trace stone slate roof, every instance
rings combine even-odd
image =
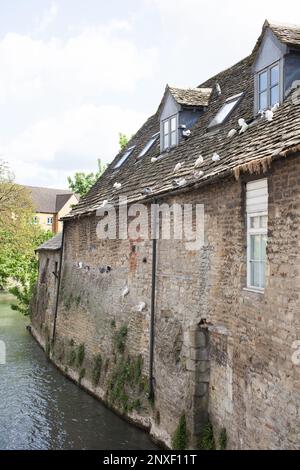
[[[177,103],[183,106],[208,106],[210,97],[212,92],[212,88],[189,88],[185,89],[172,87],[170,86],[166,86]]]
[[[278,23],[270,23],[266,22],[265,24],[266,28],[268,25],[270,28],[279,40],[285,44],[291,47],[295,46],[296,47],[300,47],[300,26],[298,25],[286,25]]]
[[[29,190],[31,194],[36,211],[42,213],[58,213],[67,202],[73,194],[72,191],[66,190],[48,188],[28,186],[24,186]]]
[[[61,249],[62,243],[62,233],[59,233],[52,238],[48,240],[41,245],[35,250],[36,252],[45,251],[57,251]]]
[[[225,176],[237,177],[241,171],[260,172],[265,171],[272,160],[300,150],[300,99],[295,101],[292,94],[286,98],[274,115],[273,121],[269,122],[259,116],[253,119],[254,93],[254,81],[251,67],[255,58],[254,51],[250,56],[200,85],[201,88],[214,88],[217,81],[220,85],[223,94],[218,95],[215,89],[212,93],[207,111],[202,115],[191,130],[191,136],[186,140],[181,141],[178,146],[160,155],[159,140],[154,144],[144,157],[136,159],[153,134],[160,131],[159,110],[149,118],[128,144],[128,147],[136,146],[129,158],[118,170],[113,168],[124,153],[120,152],[90,191],[71,212],[66,218],[94,212],[106,200],[117,205],[119,196],[127,196],[128,202],[141,201],[178,191],[173,185],[174,178],[186,178],[186,185],[180,191],[203,185]],[[218,111],[228,98],[242,92],[244,96],[225,122],[221,126],[208,130],[208,125]],[[237,133],[231,140],[227,135],[232,128],[239,130],[238,118],[244,118],[249,124],[248,130],[241,135]],[[204,160],[200,169],[194,170],[194,163],[201,154]],[[142,191],[146,188],[152,188],[152,196],[143,196]],[[174,174],[174,167],[179,162],[184,163],[178,173]],[[220,161],[212,162],[212,156],[215,151],[220,155]],[[115,190],[112,185],[117,182],[122,184],[121,189]],[[153,157],[159,158],[155,163],[150,162]],[[198,175],[201,168],[203,175]]]

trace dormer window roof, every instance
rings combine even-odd
[[[131,146],[133,147],[128,148],[120,159],[116,164],[114,167],[114,169],[118,169],[128,158],[132,153],[135,147],[136,146]]]
[[[168,86],[167,88],[175,100],[179,105],[189,107],[189,106],[194,107],[204,107],[208,106],[210,97],[212,92],[212,88],[187,88],[185,89]]]
[[[237,106],[243,95],[243,93],[239,93],[241,94],[238,94],[228,98],[208,126],[209,128],[217,126],[221,124],[228,118],[231,113],[235,108]]]
[[[138,156],[138,159],[143,157],[150,149],[158,139],[160,134],[159,131],[158,133],[154,134],[143,149]]]

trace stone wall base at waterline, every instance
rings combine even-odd
[[[142,416],[136,412],[134,412],[127,414],[122,413],[119,409],[109,404],[105,399],[105,392],[99,387],[95,388],[89,379],[84,378],[79,382],[79,373],[69,368],[67,372],[65,371],[64,366],[57,361],[51,355],[48,358],[55,367],[67,378],[82,388],[86,392],[98,400],[113,412],[126,421],[147,432],[155,444],[164,449],[171,449],[171,437],[163,430],[158,427],[154,422],[151,417],[146,417]],[[28,328],[32,336],[43,350],[45,353],[47,346],[45,340],[39,332],[31,324]]]

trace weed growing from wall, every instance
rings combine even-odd
[[[172,437],[172,448],[175,450],[184,450],[187,448],[188,444],[188,437],[185,414],[184,414],[180,417],[178,425],[174,434]]]
[[[209,421],[204,427],[201,434],[199,442],[199,449],[204,450],[215,450],[216,448],[214,437],[212,424]]]
[[[85,354],[85,346],[84,344],[80,344],[77,351],[76,356],[76,367],[79,368],[82,366],[84,360]]]
[[[222,428],[219,437],[219,446],[220,450],[226,450],[227,446],[227,432],[225,428]]]
[[[97,354],[94,358],[93,364],[92,375],[92,382],[95,387],[97,386],[100,380],[102,365],[102,358],[101,354]]]

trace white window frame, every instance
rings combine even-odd
[[[156,133],[155,133],[150,139],[146,145],[140,153],[137,158],[138,159],[142,158],[152,147],[158,139],[160,134],[160,132]]]
[[[53,217],[47,217],[47,225],[53,225]],[[51,223],[50,221],[51,219]]]
[[[178,143],[178,115],[176,114],[171,116],[166,119],[162,120],[161,138],[162,146],[162,150],[164,151],[171,148],[176,146]],[[175,131],[172,131],[172,126],[171,128],[172,120],[175,119]],[[166,134],[165,131],[165,123],[168,123],[168,131]],[[175,143],[172,144],[172,135],[175,134]],[[168,137],[168,145],[165,145],[165,137]]]
[[[278,103],[282,103],[282,69],[281,62],[280,60],[273,63],[269,66],[257,72],[256,77],[256,92],[257,112],[264,111],[271,108],[275,103],[271,104],[271,89],[278,85]],[[271,85],[271,70],[278,65],[278,83],[275,85]],[[267,87],[264,91],[260,91],[260,77],[263,73],[267,73]],[[260,95],[265,92],[267,92],[267,105],[265,109],[260,109]]]
[[[261,286],[262,282],[262,271],[261,266],[263,262],[261,261],[262,257],[260,252],[260,259],[258,260],[259,264],[259,286],[255,286],[251,284],[252,265],[251,264],[252,260],[251,259],[251,236],[256,235],[263,236],[267,237],[268,231],[268,211],[263,211],[259,212],[251,212],[247,213],[247,288],[251,290],[256,290],[264,293],[265,288]],[[266,227],[260,228],[251,228],[251,219],[255,217],[262,217],[267,216],[267,223]],[[264,274],[264,286],[265,286],[266,274],[266,257],[265,255],[264,267],[265,265]]]

